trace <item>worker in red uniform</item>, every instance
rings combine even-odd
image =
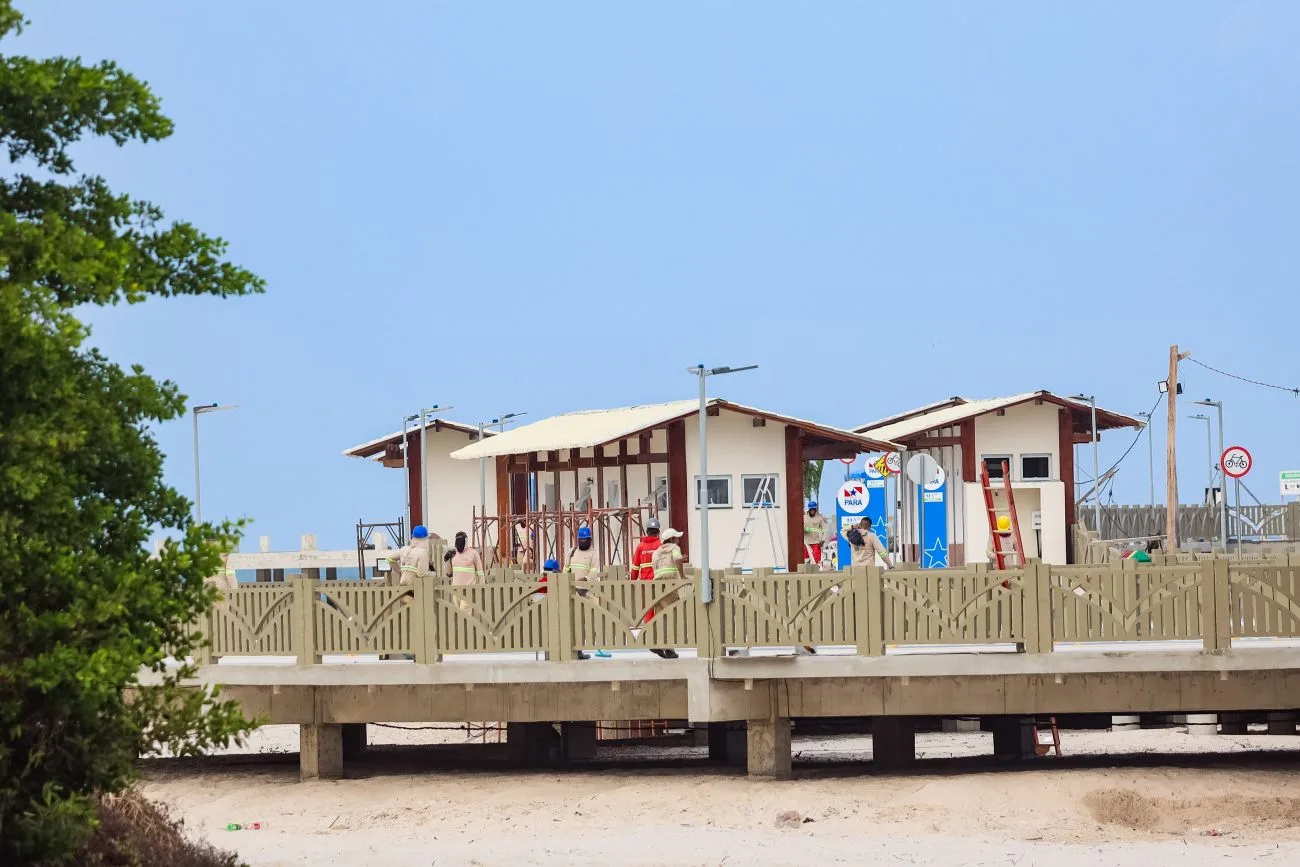
[[[657,519],[652,518],[647,521],[646,528],[646,534],[637,545],[630,562],[630,572],[629,577],[634,579],[651,580],[655,577],[652,562],[653,552],[659,548],[662,543],[660,537],[660,524]]]

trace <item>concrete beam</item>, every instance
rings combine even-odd
[[[307,724],[300,726],[300,779],[304,780],[341,778],[343,774],[343,757],[342,726],[327,724]]]
[[[746,748],[748,772],[750,776],[777,779],[788,779],[792,776],[791,720],[786,717],[772,718],[746,721]]]

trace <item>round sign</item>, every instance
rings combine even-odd
[[[922,486],[926,491],[934,491],[939,490],[943,486],[946,479],[945,473],[942,467],[936,463],[934,468],[935,472],[931,479]]]
[[[940,478],[942,469],[936,460],[928,454],[920,453],[909,458],[906,465],[906,473],[909,479],[915,484],[928,486],[933,483],[936,478]]]
[[[863,470],[868,479],[876,480],[886,478],[875,465],[874,463],[868,462]]]
[[[850,479],[841,484],[837,492],[837,503],[843,512],[849,514],[859,514],[865,512],[870,498],[869,490],[862,479]]]
[[[893,474],[899,474],[902,470],[901,456],[899,452],[890,452],[886,454],[886,464],[889,470]]]
[[[843,458],[837,459],[842,463],[846,465],[852,465],[856,458],[849,457],[851,458]]]
[[[1248,450],[1240,446],[1233,446],[1226,449],[1220,457],[1220,465],[1225,475],[1231,478],[1238,479],[1247,475],[1252,468],[1253,460]]]

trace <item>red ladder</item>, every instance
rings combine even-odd
[[[992,483],[991,485],[987,464],[982,465],[980,479],[984,497],[995,567],[999,570],[1008,568],[1008,557],[1014,555],[1017,561],[1014,565],[1021,568],[1024,564],[1023,545],[1016,510],[1010,476],[1008,461],[1002,461],[1002,479],[1007,505],[1005,509],[998,510],[994,504]],[[1003,549],[1004,539],[1009,533],[998,529],[998,518],[1003,515],[1008,515],[1011,529],[1009,534],[1014,536],[1015,546],[1014,552]]]
[[[1039,728],[1040,722],[1036,717],[1034,723],[1034,730],[1035,752],[1036,756],[1041,757],[1048,755],[1054,748],[1057,756],[1061,756],[1061,748],[1059,730],[1055,716],[1049,716],[1047,724],[1050,728],[1051,740],[1046,743],[1042,742]]]

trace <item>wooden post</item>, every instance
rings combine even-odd
[[[316,602],[318,591],[313,580],[304,577],[294,578],[292,583],[293,601],[294,645],[299,665],[312,665],[320,662],[315,650],[315,633],[314,626]]]
[[[416,663],[423,664],[439,662],[437,638],[436,605],[435,593],[436,579],[427,575],[416,576],[413,583],[414,593],[411,615],[411,644]]]
[[[1022,567],[1022,605],[1021,644],[1025,653],[1040,653],[1041,639],[1039,614],[1041,602],[1039,594],[1038,570],[1042,562],[1036,558],[1029,558]]]
[[[1224,557],[1215,557],[1201,562],[1202,577],[1200,597],[1201,609],[1201,621],[1205,651],[1230,650],[1232,638],[1231,633],[1229,561]]]
[[[1177,390],[1178,382],[1178,365],[1181,357],[1177,345],[1170,346],[1169,369],[1169,377],[1167,383],[1167,444],[1166,448],[1167,470],[1166,551],[1176,552],[1178,547],[1177,528],[1178,493],[1176,458]],[[1097,527],[1099,539],[1100,537],[1101,527]]]
[[[882,612],[882,572],[878,565],[851,567],[854,596],[855,628],[857,640],[857,651],[859,655],[879,656],[884,653],[881,616]]]
[[[551,661],[565,661],[573,658],[572,603],[573,594],[570,573],[562,571],[548,577],[545,604],[548,610],[547,620],[549,627],[548,645]]]

